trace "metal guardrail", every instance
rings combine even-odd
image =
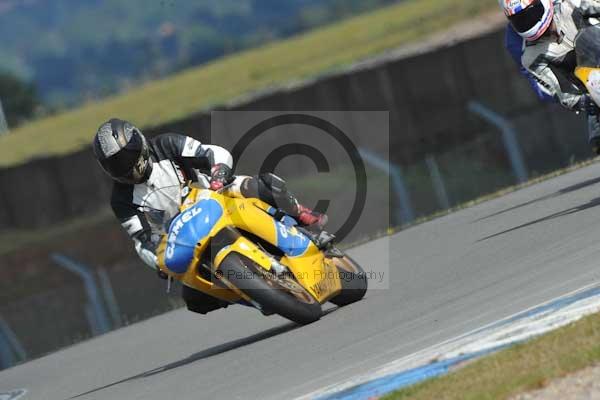
[[[61,254],[55,253],[51,255],[51,259],[58,265],[79,276],[83,281],[86,292],[89,302],[85,307],[85,312],[94,335],[105,333],[111,329],[111,323],[106,309],[102,300],[101,293],[93,273],[89,268]]]
[[[510,121],[501,115],[480,103],[473,101],[468,104],[468,110],[484,119],[498,128],[502,133],[502,138],[509,157],[512,168],[518,183],[522,183],[528,180],[529,175],[527,169],[517,138],[517,133]]]
[[[26,360],[28,356],[24,348],[14,332],[2,317],[0,317],[0,367],[7,368],[19,362]]]
[[[415,220],[415,216],[414,209],[411,202],[409,192],[405,183],[401,167],[391,163],[387,160],[376,154],[366,149],[359,149],[359,153],[366,162],[372,166],[388,175],[391,179],[393,189],[399,205],[397,213],[392,212],[393,221],[395,225],[407,224]]]

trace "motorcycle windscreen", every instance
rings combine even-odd
[[[575,42],[575,49],[577,60],[577,66],[582,67],[588,67],[593,68],[600,67],[600,26],[590,26],[581,30],[578,35]]]
[[[174,218],[171,222],[168,230],[167,243],[165,251],[165,264],[169,270],[175,273],[185,273],[194,256],[194,252],[196,248],[208,235],[214,226],[223,215],[223,208],[218,202],[212,199],[203,199]]]

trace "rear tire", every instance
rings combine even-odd
[[[362,299],[366,294],[368,287],[367,278],[366,274],[360,265],[347,255],[342,258],[337,260],[338,264],[343,262],[344,266],[337,265],[338,272],[340,273],[340,279],[342,286],[342,292],[328,301],[340,307],[353,303]]]
[[[319,320],[322,315],[321,304],[306,292],[310,302],[305,302],[301,300],[282,287],[277,285],[274,280],[270,283],[262,275],[257,272],[263,268],[256,265],[252,260],[242,255],[235,253],[231,253],[225,257],[220,265],[219,269],[225,278],[232,284],[259,304],[265,311],[275,313],[281,316],[299,324],[305,325]]]

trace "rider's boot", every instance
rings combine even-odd
[[[298,216],[295,218],[298,220],[303,231],[315,244],[319,249],[324,250],[327,257],[342,257],[345,255],[342,252],[333,246],[330,246],[335,238],[335,236],[325,231],[324,227],[328,220],[328,216],[298,204]]]
[[[328,220],[327,214],[322,214],[302,205],[298,204],[297,207],[297,216],[296,218],[300,224],[308,229],[316,231],[322,231]]]
[[[299,225],[298,227],[321,249],[325,248],[332,241],[334,237],[323,230],[324,226],[327,222],[327,215],[317,212],[299,204],[296,197],[288,190],[285,181],[279,177],[271,173],[265,173],[254,178],[246,179],[241,186],[241,194],[245,197],[256,197],[275,207],[296,220]]]
[[[300,227],[303,228],[303,232],[321,249],[326,248],[334,239],[335,236],[323,230],[328,220],[327,215],[313,210],[307,207],[297,204],[294,217],[298,222]]]

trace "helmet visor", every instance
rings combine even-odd
[[[520,12],[508,17],[509,20],[514,29],[519,33],[524,33],[534,28],[537,24],[541,22],[544,16],[545,11],[545,7],[541,0],[536,0],[526,8]]]
[[[134,134],[125,147],[110,157],[100,161],[101,165],[112,178],[120,182],[129,184],[140,183],[143,179],[149,163],[149,152],[147,146],[140,134]]]

